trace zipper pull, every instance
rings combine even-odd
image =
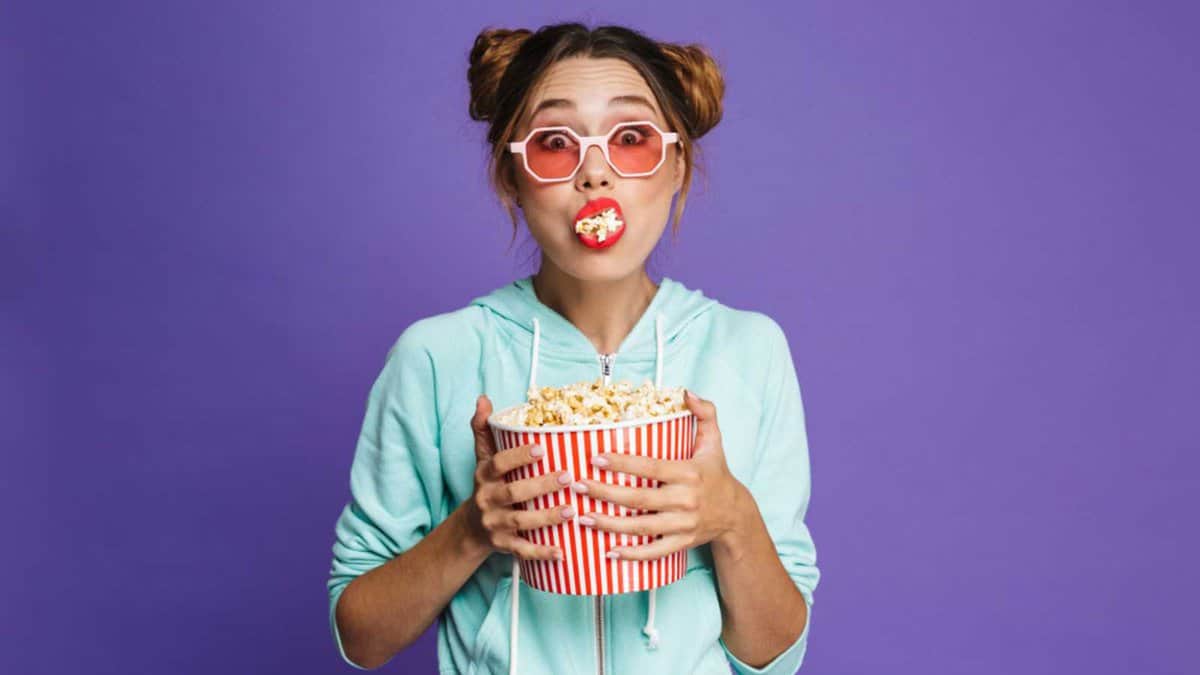
[[[601,362],[601,372],[603,379],[603,384],[607,385],[609,384],[612,371],[612,365],[616,357],[616,353],[610,354],[600,354],[599,358]]]

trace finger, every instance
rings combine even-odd
[[[514,510],[510,521],[515,531],[522,531],[526,532],[562,523],[575,517],[576,511],[573,506],[567,505],[543,509],[523,510]]]
[[[572,481],[572,473],[564,471],[559,473],[518,480],[503,485],[497,492],[497,504],[508,505],[519,503],[566,489]]]
[[[515,447],[498,452],[492,458],[494,477],[498,478],[517,468],[540,461],[545,454],[545,450],[536,444],[529,444]]]
[[[485,461],[495,455],[497,451],[491,429],[487,423],[487,419],[492,413],[492,404],[486,395],[481,395],[477,398],[475,413],[471,421],[471,427],[474,435],[475,445],[475,453],[477,462]]]
[[[481,521],[485,529],[498,534],[509,533],[518,533],[522,531],[529,531],[552,525],[556,525],[564,521],[575,517],[576,513],[574,507],[568,505],[543,509],[535,509],[529,510],[499,507],[489,508],[481,517]]]
[[[689,390],[685,390],[685,406],[697,417],[696,434],[696,444],[699,448],[701,439],[711,436],[719,436],[720,432],[717,420],[717,412],[715,404],[711,401],[697,396]]]
[[[602,453],[593,458],[593,464],[600,466],[605,470],[645,477],[665,483],[689,483],[698,481],[698,471],[690,462],[676,460],[668,460],[651,457],[610,453]]]
[[[585,480],[572,484],[571,489],[579,493],[614,504],[641,510],[661,511],[666,510],[691,510],[694,506],[690,488],[678,485],[674,486],[669,485],[658,488],[613,485],[590,480]]]
[[[558,547],[538,545],[518,536],[510,534],[500,535],[497,548],[508,551],[525,560],[561,560],[564,552]]]
[[[611,516],[601,513],[589,513],[579,518],[581,525],[609,532],[643,536],[652,536],[681,533],[691,530],[694,526],[694,520],[686,514],[678,512],[665,512],[646,515],[626,516]]]
[[[629,547],[610,549],[610,553],[617,552],[616,557],[625,560],[655,560],[680,550],[686,549],[690,540],[690,536],[683,534],[672,534],[645,545]]]

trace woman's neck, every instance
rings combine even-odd
[[[621,343],[641,318],[658,290],[643,268],[626,278],[610,281],[586,281],[570,276],[544,260],[539,270],[532,278],[535,294],[540,302],[566,318],[588,338],[599,353],[608,354],[617,351]]]

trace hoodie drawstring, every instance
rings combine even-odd
[[[642,631],[648,637],[647,648],[652,649],[657,649],[660,643],[660,635],[654,624],[656,605],[656,589],[652,588],[649,592],[647,622]],[[656,316],[655,326],[656,330],[656,360],[655,383],[656,389],[661,389],[662,382],[663,348],[663,342],[661,314]]]
[[[510,601],[510,616],[511,620],[510,643],[510,654],[509,675],[517,675],[518,653],[519,602],[520,570],[519,559],[514,554],[512,566],[512,579]],[[654,625],[656,609],[656,589],[650,589],[647,617],[647,622],[642,631],[649,638],[647,643],[648,649],[657,649],[660,644],[660,634]],[[655,388],[662,388],[663,338],[662,316],[659,312],[655,317],[656,353]],[[538,353],[540,338],[540,324],[537,317],[532,317],[533,330],[534,328],[530,371],[528,389],[535,389],[538,361]]]
[[[518,655],[519,597],[520,577],[519,557],[513,556],[511,575],[512,579],[510,601],[510,648],[511,652],[509,670],[510,675],[517,675]],[[538,320],[535,316],[532,320],[534,331],[528,388],[531,390],[536,388],[536,379],[538,360],[538,351],[540,339],[540,325]]]

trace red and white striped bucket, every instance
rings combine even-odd
[[[612,533],[578,524],[577,516],[595,512],[624,517],[654,512],[616,505],[576,493],[566,487],[559,491],[515,505],[526,510],[575,506],[577,517],[552,526],[518,533],[536,544],[563,548],[564,560],[520,560],[521,577],[528,585],[545,592],[574,595],[604,595],[648,590],[675,582],[686,573],[687,549],[678,551],[656,560],[638,561],[606,558],[610,548],[642,545],[662,537]],[[591,466],[591,457],[603,453],[619,453],[671,460],[689,460],[693,454],[696,416],[689,410],[653,418],[593,425],[522,427],[489,421],[499,452],[538,442],[547,452],[539,461],[520,467],[504,476],[507,482],[568,470],[576,481],[584,479],[635,487],[658,487],[659,481]]]

